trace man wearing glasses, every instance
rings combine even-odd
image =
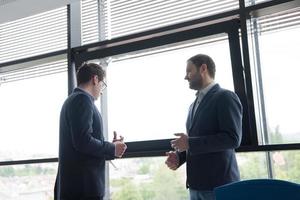
[[[55,199],[60,200],[102,200],[104,195],[105,188],[105,160],[111,160],[117,157],[122,157],[127,147],[121,136],[118,140],[115,133],[113,142],[104,141],[102,117],[93,102],[98,99],[106,85],[104,81],[105,76],[105,72],[100,65],[93,63],[85,63],[78,69],[77,77],[78,86],[66,100],[63,105],[60,116],[59,143],[59,163],[58,172],[55,189]]]

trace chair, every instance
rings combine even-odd
[[[300,185],[298,184],[282,180],[268,179],[254,179],[252,180],[246,180],[228,184],[221,186],[217,187],[214,191],[216,196],[216,200],[300,200]]]

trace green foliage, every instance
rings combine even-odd
[[[0,176],[3,177],[11,177],[15,175],[15,173],[14,168],[9,166],[10,167],[1,167],[0,170]]]
[[[137,199],[142,200],[184,200],[188,198],[187,193],[185,186],[185,182],[178,172],[169,170],[163,163],[161,160],[156,160],[156,163],[153,159],[150,163],[149,160],[145,163],[140,163],[141,166],[138,170],[138,174],[149,176],[146,180],[140,181],[135,180],[127,178],[125,179],[112,180],[111,184],[115,190],[112,195],[112,200],[133,200]],[[147,168],[143,167],[147,164]],[[143,172],[148,172],[147,174]]]
[[[127,183],[131,181],[131,179],[130,178],[126,178],[122,177],[124,178],[110,180],[110,185],[114,187],[121,187]]]
[[[279,126],[276,126],[276,127],[274,132],[271,131],[269,135],[270,143],[275,144],[280,144],[284,143],[284,139],[283,139],[282,135],[279,130]]]
[[[149,165],[145,164],[141,164],[143,165],[139,168],[138,173],[139,174],[149,174],[150,173],[150,169]]]
[[[274,178],[279,179],[291,181],[293,182],[300,183],[300,172],[299,168],[300,164],[300,151],[282,151],[280,152],[271,152],[272,166],[273,174]],[[242,179],[265,178],[269,177],[268,176],[266,160],[266,152],[255,152],[253,153],[239,153],[238,156],[241,157],[241,161],[239,165],[240,170]],[[282,144],[287,142],[283,137],[279,130],[279,126],[277,126],[274,132],[270,132],[269,137],[271,144]]]
[[[300,164],[300,152],[298,151],[286,151],[284,152],[279,152],[282,156],[284,160],[284,164],[283,162],[281,165],[274,163],[273,166],[275,178],[279,179],[286,180],[298,183],[300,183],[300,172],[299,168]]]
[[[153,187],[153,183],[145,183],[140,185],[142,186],[138,189],[140,189],[141,197],[143,198],[140,198],[144,200],[148,199],[146,200],[154,199],[156,195],[156,193]]]
[[[55,174],[55,170],[51,168],[47,168],[41,167],[39,164],[38,166],[34,165],[26,165],[23,167],[11,167],[13,166],[1,167],[0,170],[0,176],[4,177],[23,176],[33,176],[45,174],[49,175],[50,174]]]
[[[247,179],[260,178],[267,178],[268,176],[268,174],[266,166],[266,158],[264,153],[259,153],[255,152],[257,153],[239,153],[239,155],[241,158],[242,162],[239,163],[239,167],[242,181],[243,180]]]
[[[124,184],[120,191],[113,193],[112,199],[117,200],[141,200],[142,198],[140,192],[136,186],[136,185],[133,184],[132,181],[128,181],[125,185]]]
[[[156,192],[155,200],[171,200],[169,199],[176,200],[187,199],[187,190],[185,189],[185,185],[184,181],[181,180],[181,178],[178,173],[175,172],[170,170],[166,167],[166,166],[162,165],[158,168],[158,170],[154,177],[153,182],[153,187]]]

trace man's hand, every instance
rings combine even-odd
[[[115,145],[115,156],[120,158],[121,157],[122,157],[127,148],[127,146],[124,142],[124,137],[120,136],[119,140],[117,137],[117,132],[115,131],[113,132],[114,136],[113,138],[113,142]]]
[[[120,158],[121,157],[122,157],[127,148],[127,146],[124,142],[118,141],[112,143],[116,144],[115,145],[115,156]]]
[[[173,135],[178,136],[179,136],[179,138],[172,140],[171,143],[172,148],[173,148],[177,151],[181,152],[186,151],[189,147],[188,140],[188,136],[186,134],[182,133],[176,133]]]
[[[175,151],[169,151],[171,152],[166,152],[166,156],[168,156],[165,162],[165,163],[170,169],[175,170],[179,167],[179,160],[177,155]]]
[[[120,137],[121,138],[117,139],[117,132],[115,131],[114,130],[113,135],[114,133],[113,142],[119,141],[123,142],[124,141],[124,137],[120,135]]]

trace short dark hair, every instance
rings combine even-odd
[[[215,77],[215,75],[216,69],[215,64],[212,58],[207,55],[203,54],[198,54],[188,59],[188,61],[192,62],[195,66],[199,69],[202,64],[206,64],[207,66],[208,71],[210,76],[213,78]]]
[[[77,81],[78,85],[89,82],[92,78],[93,76],[97,75],[99,79],[99,81],[101,81],[103,80],[105,76],[105,72],[103,68],[99,65],[95,63],[89,63],[85,62],[78,68],[77,73]]]

